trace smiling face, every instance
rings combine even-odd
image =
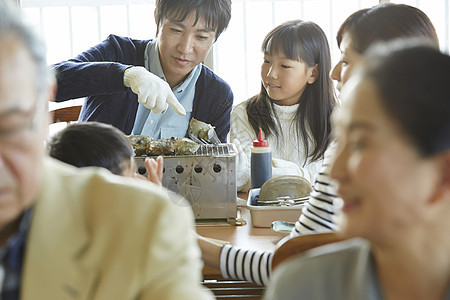
[[[317,78],[315,67],[309,67],[303,62],[286,58],[283,53],[278,53],[270,55],[266,54],[264,56],[264,61],[261,67],[261,75],[262,83],[269,97],[274,100],[276,104],[287,106],[297,104],[299,101],[300,97],[308,84],[312,84]]]
[[[34,200],[38,192],[42,170],[42,163],[44,155],[43,142],[46,136],[48,123],[44,99],[39,99],[36,88],[36,65],[29,53],[16,37],[10,34],[2,37],[0,45],[0,231],[4,230],[6,226],[10,225]]]
[[[202,62],[206,57],[213,44],[216,32],[215,30],[206,26],[204,21],[201,17],[195,24],[195,13],[190,13],[183,22],[170,18],[165,18],[160,25],[159,42],[159,54],[162,68],[167,81],[172,88],[185,79],[195,66]]]
[[[363,63],[363,56],[354,50],[352,46],[352,39],[350,33],[346,32],[348,33],[344,33],[340,46],[341,54],[340,60],[332,70],[331,75],[332,79],[337,81],[337,89],[340,91],[352,74],[355,68],[356,67]]]
[[[344,99],[342,107],[334,117],[335,125],[337,132],[337,149],[334,163],[330,174],[339,184],[338,192],[344,200],[343,210],[345,223],[342,229],[343,233],[348,236],[362,236],[373,242],[383,243],[387,241],[395,241],[403,233],[421,222],[425,205],[433,193],[434,183],[438,181],[435,160],[422,158],[381,105],[377,91],[371,82],[353,78],[344,88],[342,95]]]

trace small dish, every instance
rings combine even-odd
[[[270,228],[273,222],[278,220],[290,222],[295,222],[300,217],[303,206],[302,204],[291,206],[286,206],[258,205],[256,201],[258,199],[260,190],[259,188],[255,189],[250,189],[247,202],[247,208],[249,209],[253,227],[265,227]]]

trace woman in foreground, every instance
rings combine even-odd
[[[302,256],[281,265],[275,271],[272,282],[267,291],[264,299],[296,299],[300,296],[305,299],[450,299],[450,217],[450,97],[450,57],[429,46],[420,45],[399,47],[397,42],[369,56],[363,69],[344,86],[342,94],[343,105],[334,118],[337,131],[337,154],[330,174],[339,184],[338,192],[344,200],[341,234],[345,237],[360,237],[314,249]]]

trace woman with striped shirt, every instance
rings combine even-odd
[[[336,195],[335,190],[327,173],[329,169],[330,165],[326,163],[326,159],[322,170],[316,178],[313,189],[307,204],[303,208],[301,216],[290,233],[290,237],[306,234],[335,231],[339,229],[336,223],[335,206],[340,200]],[[219,267],[223,276],[227,278],[236,278],[262,285],[267,285],[270,278],[273,252],[253,250],[244,250],[227,244],[222,247],[220,254],[220,262]],[[204,248],[200,239],[199,243],[203,253],[203,258],[205,259]],[[212,265],[205,260],[207,264],[217,268],[217,265]]]
[[[367,48],[375,42],[388,41],[396,38],[411,37],[424,37],[430,39],[437,47],[439,43],[435,29],[429,18],[420,9],[402,4],[380,4],[371,8],[359,10],[348,17],[341,26],[337,35],[337,41],[342,53],[341,58],[332,71],[331,76],[337,83],[337,89],[341,89],[343,84],[347,81],[357,65],[363,63],[363,54]],[[223,245],[214,244],[200,237],[199,241],[205,263],[212,267],[219,268],[224,277],[236,278],[253,282],[257,284],[266,285],[270,279],[271,267],[273,252],[240,249],[229,245]],[[333,151],[330,146],[326,153],[322,170],[316,178],[314,184],[314,189],[291,233],[290,237],[314,233],[334,231],[338,230],[336,223],[336,209],[342,200],[338,198],[329,175],[330,166],[327,162]]]

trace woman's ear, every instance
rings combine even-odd
[[[154,18],[156,26],[156,36],[160,35],[159,34],[159,26],[156,14],[157,10],[156,12],[156,8],[155,7],[154,14]]]
[[[436,187],[436,191],[433,196],[431,200],[433,202],[439,201],[448,198],[450,201],[450,150],[447,150],[437,156],[438,164],[440,167],[440,180]]]
[[[443,155],[443,184],[446,185],[447,189],[449,189],[450,191],[450,150],[446,150],[442,155]]]
[[[58,88],[56,78],[52,77],[51,77],[48,89],[48,101],[55,101]]]
[[[311,72],[310,70],[311,73],[310,74],[307,82],[310,84],[313,84],[317,79],[319,73],[318,64],[316,64],[311,70],[310,68]]]

